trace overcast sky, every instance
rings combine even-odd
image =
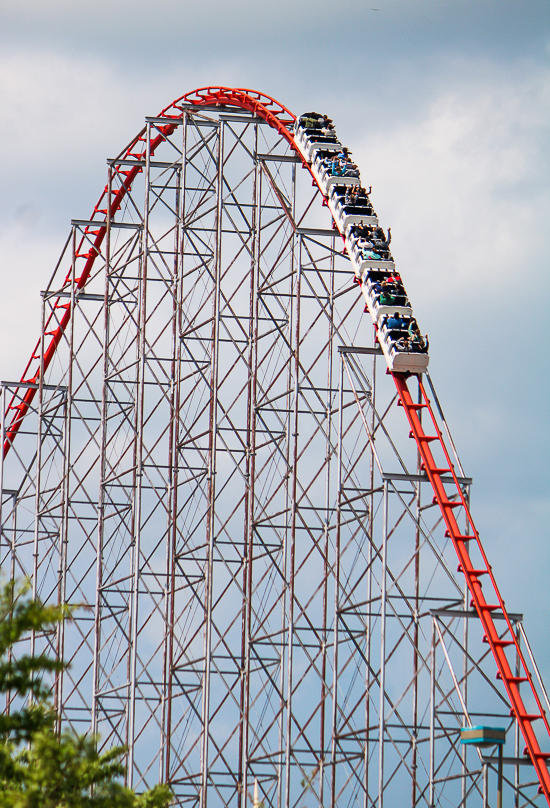
[[[104,0],[84,4],[73,0],[0,0],[0,378],[18,378],[38,335],[39,290],[43,288],[66,237],[71,218],[88,218],[105,180],[105,159],[116,155],[140,128],[145,115],[154,115],[181,94],[209,83],[253,88],[274,96],[296,113],[314,107],[330,113],[373,188],[373,200],[383,224],[392,226],[394,251],[421,326],[430,336],[432,374],[468,474],[474,477],[473,510],[509,608],[526,613],[526,624],[549,682],[550,585],[550,509],[549,338],[545,331],[548,318],[550,233],[550,3],[546,0],[289,0],[180,1]]]

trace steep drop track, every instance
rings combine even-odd
[[[550,807],[550,775],[547,765],[550,753],[541,751],[533,726],[534,721],[541,720],[550,739],[550,727],[530,671],[517,639],[461,488],[444,437],[439,428],[427,393],[421,383],[422,403],[414,403],[408,388],[408,374],[392,373],[402,406],[434,493],[434,501],[440,509],[459,561],[459,571],[464,574],[471,597],[471,604],[477,612],[485,633],[484,641],[489,644],[498,669],[497,677],[503,681],[511,707],[511,715],[516,718],[540,784],[540,788]],[[299,155],[290,127],[297,119],[289,110],[269,96],[251,90],[220,87],[207,87],[190,92],[175,101],[159,114],[166,122],[150,145],[150,155],[181,124],[183,109],[195,107],[205,108],[236,107],[249,111],[263,119],[282,136]],[[131,142],[114,168],[121,181],[121,187],[114,192],[106,185],[92,212],[92,222],[75,253],[79,265],[73,280],[78,290],[85,286],[105,238],[108,222],[119,210],[136,177],[143,169],[139,164],[125,169],[124,159],[143,162],[146,157],[145,128]],[[21,377],[22,389],[26,389],[24,395],[18,397],[18,390],[8,404],[5,415],[4,458],[8,452],[38,391],[71,317],[71,303],[59,297]],[[520,684],[525,684],[537,709],[530,713],[520,692]],[[507,628],[504,638],[500,635],[495,624],[494,616],[503,617]],[[511,652],[520,660],[520,675],[514,674],[515,664],[507,657]],[[65,277],[64,288],[69,291],[73,282],[71,273]],[[462,521],[470,526],[465,535],[459,527],[459,513]],[[449,478],[453,480],[452,491],[447,490],[443,477]],[[421,413],[426,415],[430,434],[425,432]],[[85,239],[94,236],[93,247],[84,247]],[[435,450],[444,459],[439,464],[434,455]],[[311,168],[302,157],[304,167]],[[43,360],[40,355],[44,339]]]

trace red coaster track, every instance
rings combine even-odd
[[[458,480],[443,436],[439,428],[424,387],[421,383],[422,403],[414,403],[407,385],[407,374],[392,373],[408,422],[434,493],[434,501],[439,507],[459,560],[459,571],[464,574],[473,606],[477,612],[485,633],[484,640],[490,645],[498,670],[497,677],[503,681],[511,707],[511,715],[516,718],[540,784],[539,791],[544,794],[550,807],[550,775],[547,765],[550,753],[541,751],[532,723],[541,719],[550,738],[550,727],[530,671],[517,639]],[[150,144],[150,155],[180,124],[184,107],[240,107],[263,119],[295,148],[293,135],[288,127],[297,119],[289,110],[269,96],[251,90],[220,87],[206,87],[191,92],[176,100],[162,111],[160,117],[166,118],[166,124],[160,127],[161,133]],[[5,440],[2,453],[6,456],[31,405],[71,317],[71,304],[59,297],[20,379],[28,388],[19,403],[15,403],[17,392],[7,406]],[[84,262],[74,281],[77,289],[82,289],[90,276],[96,257],[100,254],[106,231],[106,223],[119,209],[141,167],[136,165],[128,170],[115,163],[114,169],[121,181],[121,187],[109,195],[109,186],[105,187],[93,210],[92,219],[99,227],[88,226],[86,232],[95,236],[93,246],[83,253],[85,236],[76,251],[76,258]],[[123,157],[138,160],[146,158],[145,138],[143,129],[126,149]],[[529,714],[520,692],[521,683],[527,684],[537,710]],[[510,649],[516,654],[522,669],[521,675],[515,675],[507,654]],[[507,627],[504,638],[500,636],[493,617],[495,613],[504,618]],[[471,528],[466,536],[460,529],[456,514],[461,510]],[[445,467],[438,466],[431,448],[432,444],[439,447],[445,459]],[[425,409],[435,434],[426,434],[420,415]],[[453,478],[455,490],[451,496],[445,486],[442,477]],[[63,288],[71,288],[72,273],[66,276]],[[483,576],[490,596],[488,601],[481,585]],[[44,342],[43,361],[40,360],[42,338]],[[473,549],[479,560],[476,566],[472,557]],[[304,159],[302,164],[309,169]]]

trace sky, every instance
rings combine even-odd
[[[467,474],[473,477],[473,512],[509,609],[526,614],[526,628],[550,684],[550,526],[549,342],[544,333],[549,298],[550,212],[550,3],[546,0],[297,0],[256,1],[97,0],[92,4],[63,0],[0,1],[0,379],[18,379],[39,332],[39,290],[45,286],[68,233],[71,218],[88,218],[105,180],[106,158],[116,155],[142,126],[145,115],[154,115],[183,93],[208,84],[251,87],[273,96],[296,113],[310,108],[329,112],[373,189],[372,198],[382,224],[392,226],[392,248],[422,329],[431,339],[431,372]]]

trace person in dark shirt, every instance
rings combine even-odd
[[[392,315],[387,315],[383,318],[382,322],[382,326],[384,326],[389,330],[397,329],[398,330],[407,330],[407,321],[402,318],[398,312],[396,312]]]
[[[373,235],[373,242],[375,247],[379,248],[383,250],[388,250],[389,246],[389,241],[386,240],[386,235],[381,227],[378,226],[374,228]]]
[[[366,192],[364,188],[359,188],[357,192],[356,202],[355,204],[359,206],[366,206],[364,207],[370,206],[370,201]]]
[[[383,292],[384,288],[382,283],[379,281],[375,281],[372,286],[372,289],[375,295],[379,295]]]
[[[408,329],[411,346],[412,350],[416,352],[427,352],[429,344],[428,337],[423,337],[420,331],[416,318],[411,318]]]
[[[353,230],[353,234],[356,238],[360,239],[364,239],[369,242],[371,242],[373,229],[371,226],[365,225],[362,220],[358,225],[355,226]]]

